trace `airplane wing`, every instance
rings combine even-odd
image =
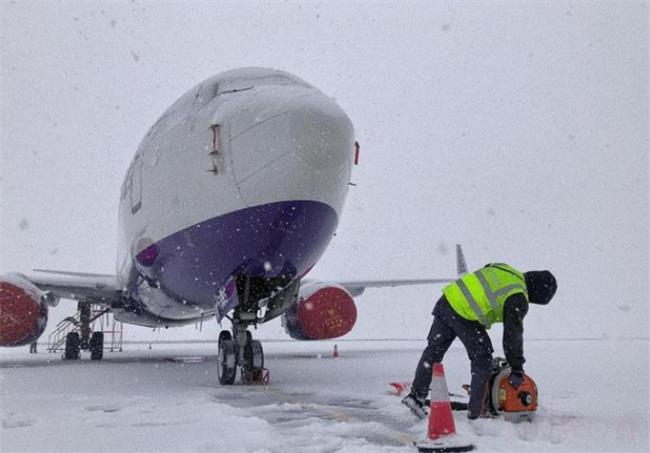
[[[444,283],[454,282],[458,278],[442,278],[440,279],[413,279],[391,280],[341,281],[337,281],[336,283],[344,288],[354,297],[361,295],[365,290],[367,288],[392,287]]]
[[[389,287],[421,285],[432,284],[449,283],[458,279],[458,277],[452,278],[417,279],[385,280],[336,281],[336,283],[344,288],[354,297],[361,295],[366,288]],[[456,262],[457,272],[459,276],[467,273],[467,267],[464,255],[460,244],[456,244]]]
[[[95,304],[109,306],[114,302],[118,302],[122,294],[122,288],[119,287],[116,276],[112,275],[83,273],[34,269],[35,274],[28,275],[17,274],[27,280],[45,293],[48,304],[55,306],[60,298],[78,300],[90,301]]]

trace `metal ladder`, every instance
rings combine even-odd
[[[113,352],[117,351],[122,352],[122,347],[123,325],[113,317],[111,311],[99,305],[91,304],[89,321],[92,332],[104,332],[104,349]],[[49,334],[47,352],[65,351],[65,346],[67,334],[71,332],[80,332],[81,328],[80,315],[80,310],[75,315],[66,318],[58,323],[54,331]]]

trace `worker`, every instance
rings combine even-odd
[[[459,279],[442,289],[443,294],[436,304],[433,311],[434,318],[428,337],[428,343],[417,366],[411,392],[401,401],[419,418],[426,417],[426,399],[432,379],[432,365],[441,362],[454,339],[458,337],[466,348],[471,364],[471,389],[467,415],[471,419],[488,416],[488,383],[491,372],[493,347],[487,331],[493,323],[504,322],[503,349],[512,370],[509,376],[509,383],[517,389],[524,380],[523,329],[523,319],[527,313],[529,303],[545,305],[551,300],[557,289],[556,279],[550,271],[531,271],[523,273],[506,264],[498,263],[488,265]]]

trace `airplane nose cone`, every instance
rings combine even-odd
[[[332,100],[319,98],[298,99],[292,107],[286,114],[289,126],[289,137],[294,154],[312,167],[319,169],[335,167],[340,167],[350,160],[354,141],[352,124],[343,111]]]
[[[347,193],[354,146],[354,129],[348,117],[335,102],[318,91],[297,90],[289,94],[284,92],[284,97],[274,96],[270,92],[263,102],[257,99],[257,113],[251,116],[255,123],[231,139],[230,147],[234,175],[239,187],[241,196],[248,206],[287,200],[316,200],[326,203],[338,212],[342,206]]]

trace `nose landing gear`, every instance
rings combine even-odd
[[[241,380],[243,384],[268,384],[270,375],[268,370],[264,368],[264,355],[261,342],[252,339],[252,334],[246,329],[246,325],[233,324],[233,334],[225,330],[220,332],[218,346],[218,380],[221,385],[233,385],[237,374],[237,367],[241,367]]]

